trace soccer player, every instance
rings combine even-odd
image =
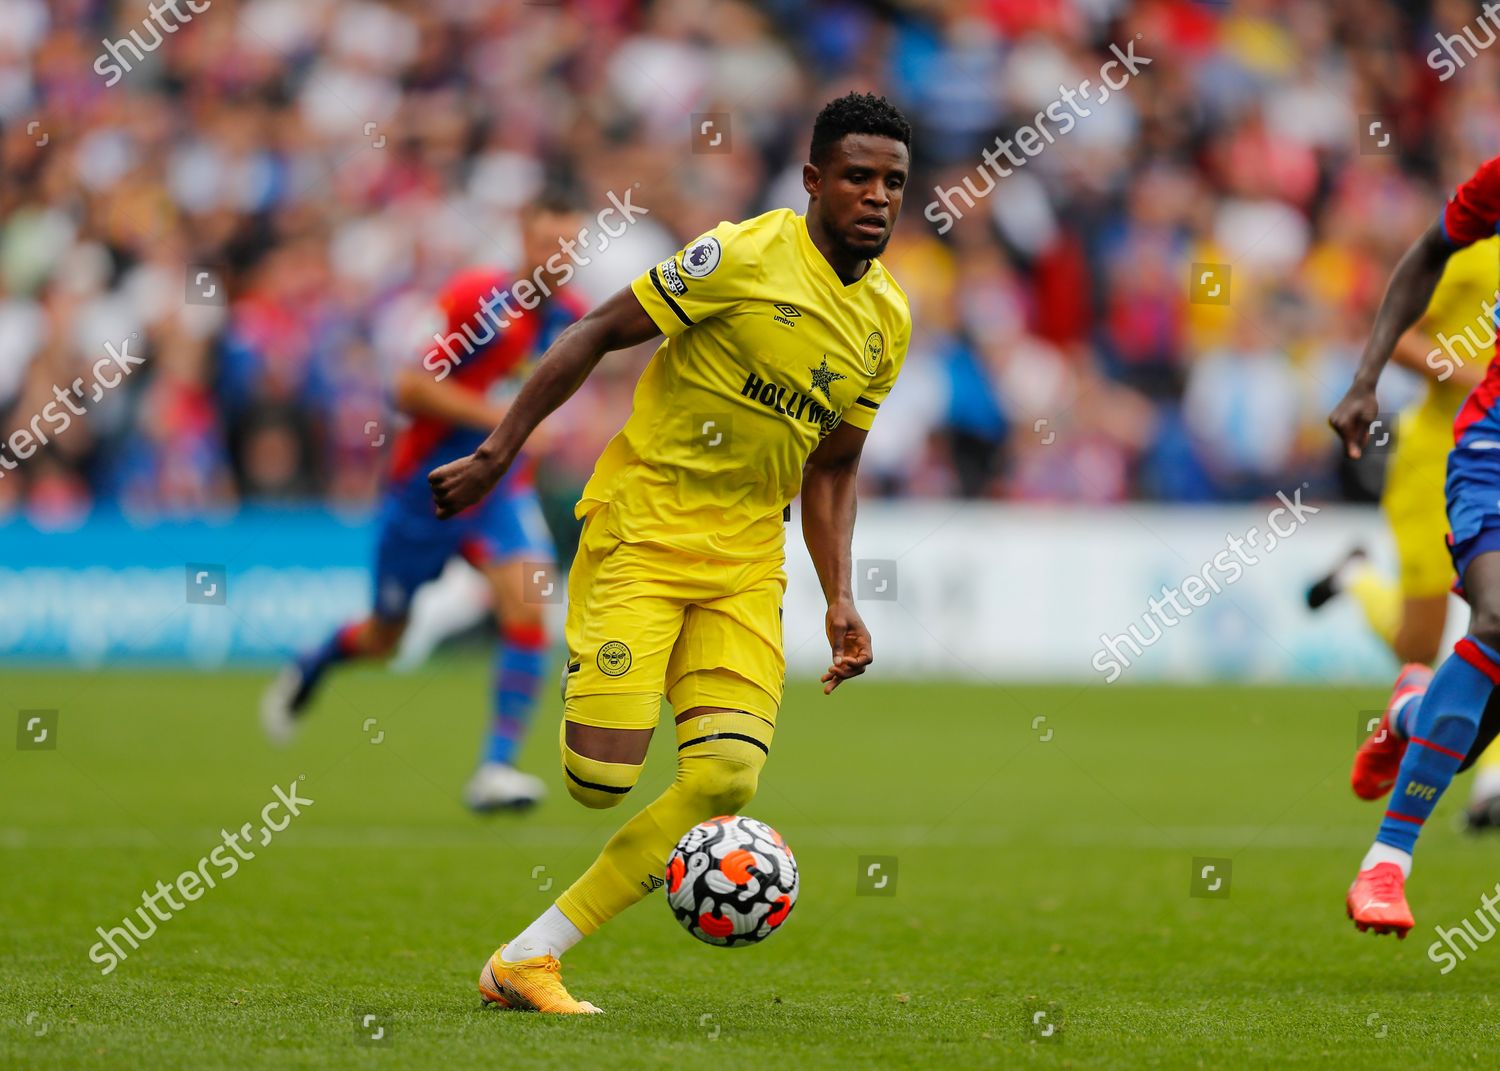
[[[1404,893],[1415,845],[1423,824],[1460,768],[1469,765],[1500,730],[1500,718],[1483,716],[1500,676],[1500,439],[1500,362],[1493,362],[1454,422],[1455,447],[1449,455],[1446,491],[1450,551],[1462,593],[1471,606],[1470,628],[1424,689],[1420,674],[1409,668],[1398,677],[1392,699],[1375,735],[1362,748],[1355,769],[1356,792],[1364,781],[1367,798],[1379,798],[1389,782],[1395,790],[1378,833],[1346,897],[1346,910],[1359,929],[1404,936],[1415,924]],[[1329,418],[1350,457],[1359,457],[1378,412],[1376,382],[1398,341],[1428,305],[1449,260],[1459,250],[1496,234],[1500,224],[1500,159],[1490,159],[1457,190],[1440,217],[1403,255],[1389,283],[1352,384]]]
[[[752,798],[771,743],[785,678],[780,611],[784,588],[784,520],[800,488],[803,535],[824,591],[832,663],[822,678],[827,695],[873,660],[869,634],[854,606],[850,581],[856,474],[864,439],[902,364],[911,332],[907,298],[879,262],[900,210],[909,165],[910,125],[884,98],[852,93],[827,104],[815,119],[803,181],[809,199],[805,216],[783,208],[740,223],[722,223],[614,295],[558,338],[493,434],[472,454],[433,471],[429,481],[441,517],[467,510],[502,480],[530,432],[577,388],[605,353],[666,335],[638,382],[630,417],[605,449],[576,509],[585,526],[569,580],[568,661],[561,745],[563,776],[572,797],[593,809],[617,806],[637,781],[664,694],[675,712],[677,771],[673,785],[614,834],[595,863],[541,916],[493,954],[480,973],[484,1001],[508,1008],[577,1014],[600,1010],[570,996],[561,981],[558,956],[661,884],[665,861],[683,832],[712,816],[735,813]]]
[[[582,306],[562,288],[574,270],[559,254],[560,241],[578,236],[580,216],[565,200],[548,195],[522,212],[523,263],[527,270],[513,278],[491,269],[468,269],[447,282],[438,299],[447,325],[442,340],[415,365],[397,373],[393,403],[410,421],[395,439],[386,482],[373,583],[373,612],[338,629],[325,642],[291,662],[262,697],[261,718],[269,737],[286,742],[329,668],[349,660],[387,657],[401,640],[415,590],[438,577],[449,560],[460,556],[484,574],[491,588],[499,625],[488,730],[480,763],[464,792],[465,801],[476,812],[527,807],[544,797],[543,781],[514,767],[515,756],[529,722],[545,669],[547,638],[539,599],[526,597],[525,565],[552,561],[554,554],[525,460],[512,466],[494,495],[447,524],[435,518],[425,474],[434,466],[469,454],[505,414],[491,390],[520,375],[525,365],[583,313]]]
[[[1500,236],[1469,245],[1450,258],[1420,323],[1401,337],[1391,361],[1430,380],[1422,398],[1399,415],[1396,428],[1384,428],[1377,434],[1396,435],[1387,466],[1381,506],[1394,537],[1399,571],[1395,580],[1381,573],[1359,549],[1307,591],[1308,606],[1315,611],[1343,592],[1355,599],[1371,627],[1403,663],[1436,663],[1445,623],[1454,568],[1446,547],[1447,524],[1442,486],[1455,415],[1483,376],[1490,315],[1500,286]]]
[[[1481,380],[1493,346],[1492,318],[1500,289],[1500,237],[1491,236],[1450,256],[1432,299],[1419,324],[1400,338],[1391,360],[1430,379],[1422,399],[1399,415],[1397,427],[1380,433],[1397,435],[1389,455],[1381,505],[1394,537],[1399,567],[1396,580],[1384,575],[1359,548],[1307,591],[1308,606],[1315,611],[1345,591],[1357,602],[1372,630],[1393,650],[1414,690],[1403,693],[1415,698],[1432,674],[1424,669],[1437,661],[1446,620],[1454,567],[1445,543],[1448,529],[1442,485],[1455,415]],[[1479,758],[1466,817],[1471,829],[1495,828],[1500,822],[1500,746],[1492,746]],[[1356,793],[1384,792],[1389,786],[1363,780],[1359,763],[1354,777]]]

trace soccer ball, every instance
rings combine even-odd
[[[681,838],[665,866],[667,901],[677,919],[694,937],[709,944],[730,947],[757,943],[771,934],[786,920],[798,896],[798,870],[793,854],[780,834],[761,821],[741,816],[719,816],[693,827]]]

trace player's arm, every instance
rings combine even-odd
[[[438,517],[450,518],[478,501],[499,482],[537,425],[572,396],[606,353],[635,346],[656,337],[661,331],[629,287],[625,287],[563,331],[542,358],[499,424],[473,454],[435,469],[429,476]]]
[[[1425,321],[1401,335],[1392,355],[1391,363],[1422,375],[1426,378],[1441,382],[1454,380],[1456,385],[1472,390],[1484,377],[1485,367],[1482,363],[1456,361],[1446,357],[1436,363],[1432,358],[1434,354],[1442,354],[1442,348],[1425,328]]]
[[[873,659],[870,634],[855,608],[851,583],[852,534],[856,511],[856,482],[858,463],[868,431],[843,422],[819,443],[805,465],[802,486],[802,523],[804,538],[827,601],[825,623],[833,658],[832,664],[822,678],[825,694],[831,693],[842,681],[861,674]]]
[[[396,408],[409,415],[431,417],[450,424],[479,429],[493,428],[502,419],[505,410],[492,404],[482,395],[451,382],[440,382],[424,370],[409,367],[398,372],[394,385],[393,398]]]
[[[1444,233],[1441,223],[1435,223],[1411,245],[1398,263],[1384,294],[1352,384],[1329,418],[1329,424],[1339,433],[1349,457],[1358,459],[1372,423],[1378,415],[1376,384],[1399,339],[1425,312],[1449,258],[1457,249]]]
[[[1500,156],[1487,161],[1453,193],[1440,218],[1404,253],[1393,274],[1384,295],[1358,369],[1348,392],[1330,415],[1329,422],[1339,434],[1349,456],[1358,458],[1370,426],[1377,415],[1376,383],[1398,340],[1426,310],[1450,256],[1457,250],[1494,234],[1500,219]]]

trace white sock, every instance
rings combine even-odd
[[[1414,702],[1422,699],[1426,695],[1425,691],[1411,693],[1399,700],[1392,709],[1388,721],[1391,733],[1399,739],[1407,739],[1406,733],[1401,730],[1402,719],[1408,706]]]
[[[538,956],[549,955],[559,957],[583,938],[584,934],[554,904],[519,935],[505,946],[503,960],[512,963]]]
[[[1410,853],[1377,841],[1371,846],[1359,868],[1362,872],[1380,863],[1391,862],[1396,863],[1401,869],[1404,877],[1409,877],[1411,873],[1413,858]]]

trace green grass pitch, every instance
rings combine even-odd
[[[5,708],[59,710],[55,750],[0,749],[0,1068],[518,1068],[764,1066],[821,1068],[1122,1067],[1491,1067],[1499,1037],[1494,995],[1500,940],[1443,975],[1425,953],[1436,925],[1457,926],[1500,877],[1500,840],[1473,840],[1455,829],[1467,780],[1439,808],[1421,848],[1411,893],[1419,927],[1406,942],[1355,934],[1341,899],[1379,814],[1353,798],[1345,781],[1360,711],[1383,704],[1379,689],[995,686],[857,681],[825,699],[812,681],[793,681],[753,813],[784,832],[802,867],[801,899],[783,930],[758,948],[726,951],[697,944],[676,925],[658,892],[568,955],[567,982],[608,1014],[578,1020],[482,1010],[473,982],[487,954],[551,901],[627,814],[651,798],[671,773],[670,732],[659,733],[641,787],[617,812],[588,812],[562,793],[556,762],[557,697],[548,696],[525,756],[555,795],[530,816],[470,817],[458,800],[477,748],[487,666],[461,657],[404,677],[358,668],[335,677],[294,749],[276,753],[260,741],[253,711],[264,677],[250,674],[29,672],[0,676]],[[187,906],[106,977],[87,956],[97,927],[117,924],[158,880],[171,881],[274,798],[271,787],[304,775],[298,790],[315,803],[229,879]],[[1231,860],[1227,898],[1190,896],[1194,857]],[[895,858],[885,896],[856,893],[861,856]],[[367,1013],[383,1036],[365,1045],[357,1023]]]

